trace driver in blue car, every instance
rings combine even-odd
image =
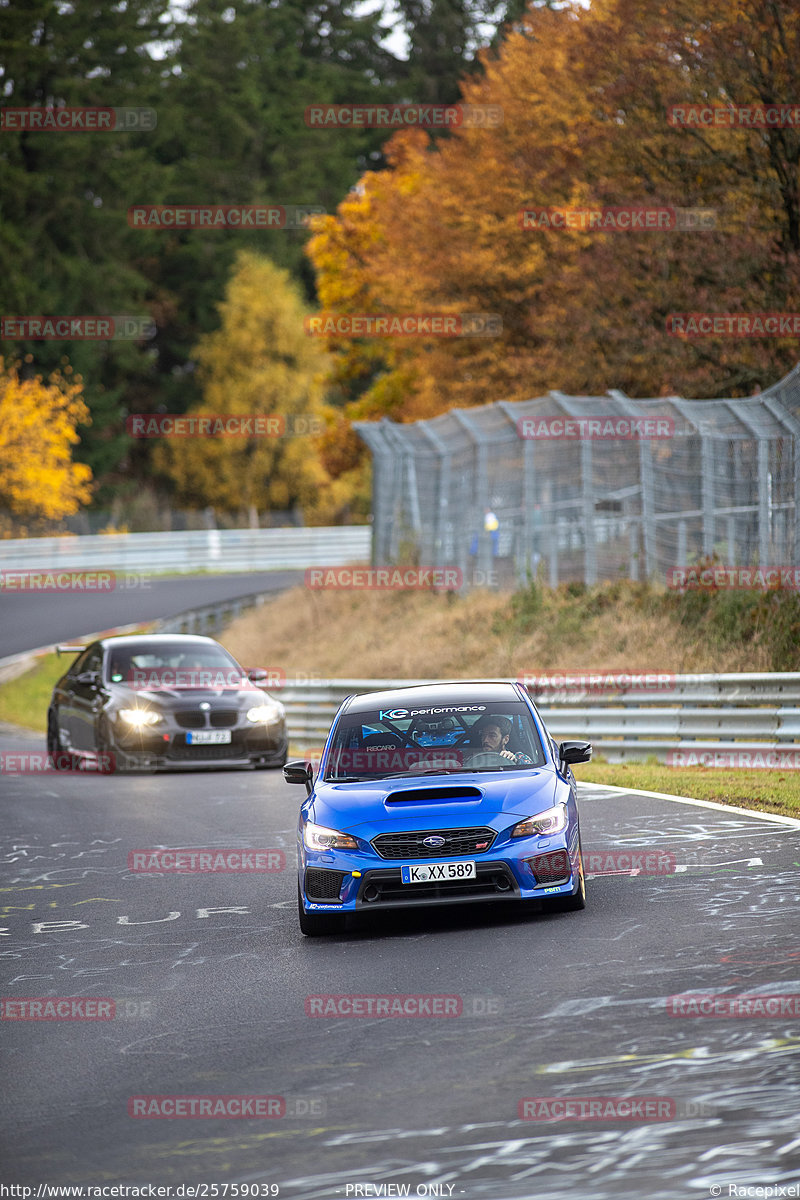
[[[507,747],[512,729],[512,723],[507,717],[491,715],[481,718],[476,724],[473,730],[473,736],[483,752],[498,754],[502,757],[518,765],[533,765],[533,759],[525,753],[510,751]]]

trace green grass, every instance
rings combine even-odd
[[[800,771],[775,769],[733,770],[700,767],[692,768],[671,768],[653,761],[611,764],[598,759],[575,767],[574,772],[579,782],[604,784],[654,791],[741,806],[762,811],[800,818]]]
[[[33,669],[0,686],[0,721],[6,721],[42,733],[46,733],[46,714],[54,684],[67,670],[74,659],[73,655],[48,654],[38,658]]]

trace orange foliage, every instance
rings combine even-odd
[[[332,377],[347,418],[419,419],[457,407],[528,397],[556,388],[580,394],[618,387],[636,396],[676,391],[692,395],[744,394],[785,374],[798,358],[792,339],[684,341],[666,333],[670,312],[794,310],[800,279],[800,130],[672,128],[665,117],[668,106],[684,102],[791,102],[800,96],[800,13],[790,0],[683,0],[642,4],[640,0],[594,0],[591,8],[531,9],[480,77],[462,85],[465,103],[501,105],[505,120],[499,128],[461,127],[435,144],[420,130],[398,133],[387,146],[388,171],[366,174],[335,216],[316,219],[309,252],[317,270],[321,309],[340,313],[479,312],[500,314],[503,334],[495,338],[331,339]],[[518,216],[523,208],[592,204],[713,208],[717,227],[707,232],[521,230]]]

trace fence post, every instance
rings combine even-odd
[[[485,572],[485,578],[490,579],[492,567],[491,536],[484,531],[484,513],[489,506],[487,452],[486,440],[480,436],[465,413],[459,409],[452,409],[451,414],[467,433],[473,446],[473,458],[475,466],[473,519],[478,539],[477,569]]]
[[[763,567],[771,564],[770,544],[771,540],[771,511],[769,465],[769,444],[766,438],[759,436],[757,457],[758,465],[758,487],[759,491],[758,514],[759,544],[759,565]]]
[[[639,447],[641,499],[642,539],[645,563],[645,579],[652,579],[656,571],[656,554],[653,487],[654,474],[652,450],[649,440],[640,439]]]
[[[700,435],[701,439],[701,479],[703,522],[703,532],[702,536],[703,554],[707,557],[713,554],[715,538],[714,485],[714,457],[712,451],[711,439],[701,427]]]
[[[792,564],[800,564],[800,420],[786,410],[786,404],[766,394],[762,399],[763,404],[776,420],[788,431],[791,444],[793,467],[793,534],[790,551],[787,538],[786,552],[790,553]]]
[[[389,515],[392,498],[397,494],[396,477],[396,462],[387,443],[389,435],[384,427],[389,421],[386,417],[379,423],[354,422],[354,427],[366,443],[373,455],[372,483],[373,539],[371,560],[373,566],[387,564],[390,560],[389,534],[391,523]]]
[[[534,454],[535,442],[533,438],[522,437],[522,476],[520,494],[520,502],[522,523],[515,541],[515,577],[519,583],[524,583],[529,573],[535,575],[533,564],[534,553],[539,551],[539,546],[534,544],[536,535],[535,524],[535,463]],[[507,418],[515,436],[519,439],[518,419],[513,410],[514,406],[507,401],[499,401],[497,406]]]
[[[637,522],[634,518],[629,518],[629,567],[630,579],[634,581],[639,581],[639,530]]]
[[[550,588],[557,588],[559,579],[559,567],[558,556],[559,552],[558,543],[558,524],[557,517],[553,513],[553,523],[549,526],[550,536],[549,577]]]
[[[438,468],[437,473],[437,498],[435,524],[433,566],[443,566],[446,537],[447,516],[449,507],[451,455],[446,445],[439,435],[430,427],[427,421],[419,421],[419,427],[434,447],[437,457]]]
[[[527,438],[523,443],[522,517],[523,517],[521,562],[518,566],[518,576],[523,579],[528,572],[535,576],[532,566],[535,553],[539,553],[539,548],[535,541],[535,475],[534,442]]]
[[[584,537],[584,581],[586,585],[594,585],[597,581],[597,556],[592,443],[588,439],[581,442],[581,461]]]

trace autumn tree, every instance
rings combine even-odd
[[[416,101],[435,103],[453,103],[458,100],[460,83],[465,75],[481,69],[478,52],[485,43],[487,34],[493,30],[492,44],[496,44],[502,37],[505,26],[520,18],[525,10],[525,0],[395,0],[394,10],[408,39],[408,57],[405,65],[405,85],[408,95]]]
[[[137,256],[142,238],[126,224],[126,209],[139,195],[158,201],[162,168],[154,153],[152,132],[38,132],[4,127],[0,139],[0,174],[2,178],[2,220],[0,224],[0,275],[3,285],[3,311],[7,314],[62,314],[67,315],[148,314],[146,275]],[[76,0],[68,5],[47,0],[5,0],[0,7],[0,76],[4,108],[110,106],[159,109],[161,65],[147,52],[149,46],[170,41],[169,0],[129,0],[113,7],[101,0]],[[0,340],[0,352],[22,360],[21,376],[46,375],[61,364],[65,355],[84,382],[84,398],[92,417],[75,448],[75,457],[89,465],[96,480],[117,468],[128,444],[120,411],[122,398],[152,384],[149,346],[128,341],[40,341]]]
[[[553,387],[581,394],[619,387],[634,395],[659,394],[666,389],[697,395],[745,394],[784,375],[797,359],[796,340],[686,342],[667,335],[670,312],[793,310],[800,281],[796,218],[800,163],[798,128],[693,130],[669,125],[666,109],[678,103],[792,103],[800,92],[800,15],[791,0],[691,0],[643,5],[637,0],[596,0],[590,7],[531,8],[485,65],[485,73],[462,84],[465,102],[501,106],[505,121],[497,128],[459,128],[434,144],[423,132],[400,133],[387,148],[391,171],[367,174],[334,217],[317,219],[309,251],[317,269],[321,309],[346,312],[490,311],[502,317],[502,336],[492,339],[349,339],[331,343],[332,371],[342,410],[339,443],[327,446],[327,462],[351,461],[354,449],[346,418],[390,416],[407,421],[462,406],[541,394]],[[523,208],[638,205],[713,209],[717,228],[701,233],[522,229],[518,219]]]
[[[156,125],[141,132],[44,133],[4,127],[0,139],[2,190],[0,261],[5,314],[133,314],[153,317],[157,335],[148,341],[0,341],[0,352],[30,360],[21,373],[48,373],[66,356],[82,377],[93,424],[84,429],[75,456],[91,465],[100,504],[150,474],[149,443],[132,443],[125,433],[125,415],[159,407],[181,412],[200,401],[191,369],[191,351],[199,336],[210,331],[237,251],[244,248],[267,254],[296,276],[310,296],[314,277],[303,251],[307,230],[160,230],[129,227],[126,213],[133,204],[313,204],[331,211],[366,167],[380,163],[385,130],[362,128],[321,131],[305,125],[306,105],[399,99],[401,65],[383,44],[388,27],[381,11],[366,13],[360,0],[283,0],[278,4],[236,0],[221,5],[212,0],[132,0],[110,5],[99,0],[1,0],[0,79],[4,107],[125,106],[155,111]]]
[[[223,436],[167,439],[156,449],[156,464],[170,480],[180,501],[196,507],[211,505],[232,513],[248,508],[253,524],[259,511],[301,508],[310,521],[335,518],[342,485],[332,486],[313,452],[313,430],[323,426],[326,413],[321,384],[323,365],[320,344],[307,334],[303,321],[307,313],[298,288],[286,270],[253,252],[240,252],[220,308],[220,328],[202,338],[194,351],[204,400],[189,415],[277,416],[286,419],[279,436]]]
[[[64,375],[56,370],[46,381],[40,376],[22,380],[19,362],[7,364],[0,358],[0,506],[7,514],[28,519],[34,524],[41,519],[57,519],[76,513],[91,497],[91,472],[88,466],[73,461],[72,452],[79,439],[78,427],[89,422],[89,411],[82,397],[82,382],[66,369]]]

